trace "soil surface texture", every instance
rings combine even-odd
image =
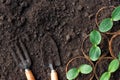
[[[30,68],[35,76],[36,80],[50,80],[50,68],[45,65],[44,66],[44,62],[48,62],[49,65],[49,59],[45,56],[50,56],[51,60],[52,58],[54,68],[58,73],[59,80],[67,80],[65,72],[66,74],[65,68],[68,61],[72,58],[78,56],[82,56],[84,57],[82,52],[81,49],[81,45],[83,41],[92,30],[94,29],[98,30],[98,28],[95,22],[95,17],[96,13],[101,7],[106,6],[117,6],[120,4],[120,0],[0,0],[0,80],[26,80],[26,78],[24,70],[17,66],[20,62],[16,64],[16,63],[11,53],[13,53],[11,46],[13,46],[19,41],[17,40],[22,40],[27,49],[27,50],[32,62],[32,64]],[[110,56],[108,49],[107,43],[105,40],[105,44],[101,44],[103,54],[108,54],[105,56]],[[108,9],[105,13],[101,13],[98,20],[103,19],[106,15],[110,15],[109,7]],[[120,30],[120,22],[116,22],[113,29],[113,32],[118,30],[119,28]],[[44,36],[49,33],[51,37],[45,40],[47,41],[43,41]],[[87,50],[89,50],[88,46],[92,46],[89,42],[83,47]],[[120,41],[119,37],[113,45],[116,46],[114,47],[119,46],[120,48],[120,44],[117,44],[117,41]],[[85,75],[81,77],[84,79],[76,79],[79,80],[86,80]],[[74,62],[70,67],[72,67],[78,62]],[[109,41],[110,37],[111,39],[111,34],[110,36],[107,36]],[[79,63],[84,63],[84,60],[80,60],[83,61]],[[60,62],[59,64],[58,58],[59,56]],[[96,80],[95,76],[92,80]],[[45,51],[46,52],[48,53],[44,55]],[[54,65],[54,64],[54,63],[58,65]],[[104,70],[107,68],[103,69]],[[119,79],[114,79],[117,80]]]

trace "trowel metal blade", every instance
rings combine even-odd
[[[51,36],[52,35],[48,33],[46,34],[45,34],[42,40],[41,45],[41,49],[43,60],[43,62],[45,66],[49,65],[49,60],[51,59],[53,63],[53,65],[58,66],[62,65],[61,64],[60,57],[57,46],[55,42]]]

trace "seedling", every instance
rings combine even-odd
[[[98,45],[100,44],[101,40],[101,35],[99,31],[95,30],[93,30],[90,34],[90,42],[92,43],[92,47],[91,47],[89,52],[89,56],[92,61],[96,61],[100,56],[101,54],[101,50]]]
[[[115,21],[119,21],[120,19],[120,6],[116,7],[113,11],[111,15],[111,18],[107,18],[103,19],[99,26],[99,30],[102,32],[106,32],[110,30],[113,26],[113,22]]]
[[[108,67],[108,71],[103,73],[101,77],[100,76],[100,80],[109,80],[111,76],[111,73],[115,72],[115,70],[116,72],[119,67],[120,63],[119,64],[120,58],[120,53],[119,51],[118,59],[115,59],[111,61]]]
[[[89,52],[89,56],[92,61],[95,61],[99,59],[97,58],[99,58],[101,54],[101,50],[99,46],[98,45],[100,44],[101,40],[101,36],[100,32],[98,32],[101,31],[102,32],[106,32],[110,30],[111,29],[113,25],[113,21],[117,21],[120,20],[120,6],[119,6],[115,8],[112,13],[111,18],[107,18],[103,19],[104,20],[100,23],[99,28],[99,30],[100,31],[93,30],[90,34],[90,42],[92,43],[92,47],[91,47]]]
[[[80,74],[78,73],[86,74],[90,74],[88,73],[92,72],[92,67],[90,65],[86,64],[82,64],[79,68],[73,68],[69,70],[66,74],[66,76],[68,80],[72,80],[76,78],[78,78],[76,77]]]

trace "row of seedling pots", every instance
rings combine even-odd
[[[120,75],[120,67],[119,69],[120,61],[120,42],[119,44],[120,36],[120,30],[113,32],[111,32],[111,30],[115,23],[120,20],[120,6],[119,6],[115,8],[114,6],[109,6],[111,7],[104,7],[97,11],[96,18],[98,18],[98,14],[103,10],[108,8],[112,8],[114,9],[111,15],[111,18],[106,18],[102,20],[100,24],[98,24],[97,19],[95,19],[99,30],[95,30],[91,31],[89,35],[87,36],[86,37],[83,41],[81,49],[84,56],[79,56],[72,59],[67,63],[66,68],[66,76],[68,80],[93,80],[94,75],[95,76],[97,80],[119,80],[120,78],[119,73]],[[108,37],[112,36],[111,35],[113,36],[109,39]],[[109,56],[111,57],[106,57]]]
[[[67,74],[66,76],[68,80],[74,80],[72,79],[78,80],[82,80],[80,79],[85,80],[93,80],[94,75],[95,76],[97,80],[118,80],[120,79],[120,75],[118,74],[120,74],[120,70],[119,65],[120,65],[119,60],[120,60],[119,58],[107,57],[102,57],[97,61],[95,65],[87,58],[86,58],[82,56],[78,56],[76,57],[75,57],[70,60],[69,61],[66,66],[66,74]],[[80,67],[82,70],[80,70],[82,72],[79,72],[79,71]],[[119,56],[120,58],[120,55]]]

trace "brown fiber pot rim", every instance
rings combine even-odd
[[[120,32],[117,32],[116,34],[112,36],[109,42],[109,50],[112,57],[117,58],[114,53],[112,47],[113,45],[112,44],[115,38],[119,36],[120,36]]]

